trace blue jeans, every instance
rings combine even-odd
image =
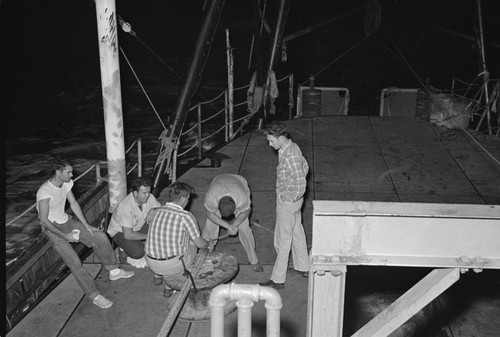
[[[69,242],[65,239],[47,230],[44,231],[50,241],[55,251],[57,251],[62,258],[64,262],[69,268],[82,289],[91,300],[100,294],[96,286],[94,278],[83,265],[78,255]],[[74,229],[80,229],[80,241],[88,247],[93,248],[94,252],[106,270],[112,270],[119,267],[116,257],[106,234],[100,231],[93,231],[93,237],[81,222],[70,218],[65,224],[55,224],[62,232],[69,233]]]

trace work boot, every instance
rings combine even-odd
[[[260,263],[257,263],[252,265],[253,269],[255,272],[259,272],[259,273],[264,271],[264,269]]]
[[[171,288],[165,287],[163,292],[163,296],[167,298],[171,297],[173,293],[173,290]]]
[[[154,285],[158,286],[162,284],[163,282],[163,277],[160,275],[154,274]]]
[[[264,286],[271,287],[275,289],[280,289],[284,288],[284,283],[277,283],[273,282],[275,281],[269,280],[268,281],[260,283],[259,284],[259,285]]]
[[[308,278],[309,274],[308,271],[302,271],[296,270],[292,267],[291,266],[288,270],[292,275],[297,274],[298,274],[305,278]]]

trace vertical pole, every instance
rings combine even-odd
[[[294,76],[295,75],[291,74],[289,76],[289,105],[288,103],[289,111],[289,119],[292,119],[293,117],[294,98],[293,97],[294,80]]]
[[[112,213],[118,204],[126,195],[127,188],[126,183],[126,174],[125,151],[122,110],[121,89],[119,63],[119,55],[117,21],[116,9],[114,0],[95,0],[96,10],[101,77],[105,126],[106,147],[108,167],[110,208],[108,212]]]
[[[483,30],[482,17],[481,0],[477,0],[478,15],[478,19],[480,44],[481,59],[483,74],[483,79],[485,102],[485,108],[480,120],[477,126],[476,131],[478,131],[486,114],[487,120],[487,126],[488,132],[491,136],[490,120],[489,103],[489,91],[488,89],[489,75],[486,64],[484,45],[484,39]]]
[[[224,98],[225,96],[225,142],[228,142],[229,138],[228,136],[229,134],[229,124],[228,107],[229,95],[227,89],[225,92]]]
[[[138,177],[142,177],[142,142],[141,138],[138,138],[138,144],[137,142],[138,150]]]
[[[229,31],[230,30],[226,29],[226,36],[227,56],[228,78],[228,97],[229,119],[229,139],[232,139],[233,135],[234,106],[233,103],[234,90],[233,65],[233,57],[232,50],[229,39]]]
[[[173,160],[172,167],[172,171],[171,175],[172,177],[171,179],[172,183],[176,182],[177,164],[177,163],[178,145],[176,143],[172,156],[172,162]]]
[[[98,161],[96,164],[96,184],[98,184],[101,180],[101,175],[100,164]]]
[[[202,128],[201,130],[202,124],[201,107],[201,103],[198,103],[197,106],[198,124],[198,159],[202,159]]]

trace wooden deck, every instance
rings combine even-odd
[[[312,200],[343,200],[480,204],[500,204],[500,141],[485,136],[477,137],[475,143],[465,131],[448,131],[434,127],[421,120],[399,118],[344,116],[296,119],[286,122],[292,139],[300,146],[311,167],[305,204],[303,210],[303,220],[310,245],[312,228]],[[28,315],[8,336],[25,336],[44,330],[44,336],[157,336],[167,312],[167,299],[162,297],[162,289],[153,285],[151,272],[147,269],[135,269],[137,275],[129,280],[109,281],[106,272],[100,272],[96,279],[101,292],[116,303],[108,310],[98,309],[80,294],[79,301],[60,315],[60,306],[64,299],[46,298],[48,307],[41,303],[36,317]],[[237,173],[247,177],[252,193],[252,228],[256,241],[258,257],[265,268],[265,273],[255,273],[248,265],[245,253],[237,238],[230,238],[220,242],[216,249],[235,256],[240,264],[240,272],[233,281],[240,283],[257,283],[268,279],[276,256],[273,245],[273,235],[275,219],[275,188],[277,153],[269,147],[264,136],[257,130],[243,136],[218,151],[228,156],[219,168],[210,168],[208,159],[178,178],[196,188],[189,209],[197,218],[202,229],[206,218],[203,208],[204,195],[212,178],[221,173]],[[488,270],[478,274],[471,272],[463,274],[459,282],[391,335],[409,337],[425,336],[474,337],[500,336],[500,270]],[[430,271],[425,268],[348,267],[344,329],[344,335],[349,336]],[[307,280],[291,273],[287,278],[285,289],[280,291],[284,304],[282,311],[282,336],[306,337],[307,313]],[[192,322],[178,321],[169,336],[209,336],[209,322]],[[253,309],[253,336],[265,336],[265,309],[260,302]],[[226,316],[226,336],[236,336],[237,313]],[[161,202],[166,201],[166,190],[160,197]],[[72,287],[72,295],[82,290]]]

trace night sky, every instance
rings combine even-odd
[[[57,96],[65,87],[100,85],[95,6],[92,0],[46,0],[2,0],[0,4],[2,87],[2,114],[10,124],[6,131],[19,130],[31,122],[37,122],[53,112],[53,106],[47,102],[47,98]],[[435,87],[449,86],[453,75],[472,80],[479,72],[476,44],[457,35],[474,36],[477,5],[476,0],[438,1],[381,0],[382,13],[380,26],[374,37],[364,39],[358,46],[318,76],[317,85],[326,85],[359,88],[359,98],[367,92],[372,96],[377,96],[382,86],[416,87],[420,84],[397,55],[404,55],[405,59],[422,78],[428,78]],[[201,24],[203,1],[167,0],[151,0],[146,2],[135,0],[116,0],[117,13],[130,23],[141,39],[180,74],[184,75]],[[364,38],[363,25],[364,10],[287,43],[288,62],[279,64],[276,69],[281,74],[293,69],[299,82],[306,81],[310,72],[316,72]],[[224,28],[230,28],[239,77],[235,79],[244,85],[248,82],[253,70],[246,69],[252,33],[249,1],[226,1],[224,11],[203,79],[205,83],[225,79]],[[316,0],[291,2],[286,35],[363,6],[367,0]],[[139,72],[145,76],[158,76],[160,80],[179,86],[181,82],[176,75],[164,67],[135,39],[120,30],[119,42],[133,61]],[[500,58],[498,24],[500,17],[500,2],[495,0],[482,0],[486,47],[486,59],[492,78],[499,78]],[[275,13],[276,1],[268,1],[268,18],[271,25]],[[121,59],[122,88],[131,73]],[[431,26],[440,26],[458,34],[447,33]],[[13,116],[26,119],[22,123],[10,120]],[[350,100],[355,104],[355,93]]]

